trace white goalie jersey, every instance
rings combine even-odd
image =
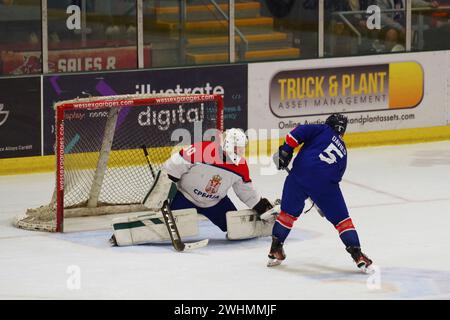
[[[232,188],[240,200],[246,204],[249,208],[253,208],[261,198],[258,192],[254,188],[250,178],[248,166],[243,158],[238,165],[225,161],[223,153],[217,143],[211,142],[200,142],[192,145],[174,154],[164,163],[163,168],[169,175],[179,180],[177,183],[178,190],[189,200],[198,207],[207,208],[215,205],[226,196],[229,189]]]

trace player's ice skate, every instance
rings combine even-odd
[[[279,241],[276,237],[272,236],[272,243],[270,251],[268,256],[269,258],[267,265],[269,267],[277,266],[281,264],[284,259],[285,261],[286,255],[283,248],[283,242]]]
[[[369,274],[374,272],[372,265],[373,264],[372,260],[367,257],[364,253],[362,253],[360,248],[358,247],[347,247],[346,250],[350,253],[358,268],[364,273],[365,273]]]

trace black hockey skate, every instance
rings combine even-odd
[[[268,256],[269,260],[267,264],[268,267],[271,267],[279,265],[286,257],[286,255],[283,248],[283,242],[279,241],[275,236],[272,236],[272,242],[270,252]]]
[[[359,247],[348,247],[347,246],[346,251],[350,253],[357,266],[362,272],[367,273],[371,273],[373,268],[369,267],[373,264],[372,260],[368,258],[365,254],[361,252],[361,248]]]

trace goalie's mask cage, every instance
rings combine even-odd
[[[80,217],[146,211],[141,203],[154,182],[154,177],[161,166],[179,147],[203,140],[213,140],[223,129],[223,101],[221,95],[188,95],[184,96],[152,95],[120,95],[118,96],[94,97],[59,102],[55,106],[56,118],[56,187],[50,204],[34,209],[28,209],[26,213],[16,219],[15,225],[24,229],[63,232],[65,218]],[[143,148],[148,152],[147,158]]]

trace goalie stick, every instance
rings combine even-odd
[[[184,243],[181,238],[179,234],[178,228],[174,217],[170,208],[170,199],[165,200],[161,209],[160,209],[166,226],[170,236],[172,244],[176,251],[181,252],[195,249],[203,247],[207,245],[210,239],[206,239],[199,241],[191,243]],[[145,145],[142,145],[142,149],[143,149],[146,160],[151,172],[154,179],[155,177],[154,170],[149,159],[147,149]]]
[[[161,209],[164,220],[169,232],[173,246],[177,252],[182,252],[188,250],[196,249],[203,247],[207,245],[209,240],[207,239],[196,242],[190,243],[184,243],[181,239],[176,223],[171,210],[170,209],[170,203],[167,199]]]

